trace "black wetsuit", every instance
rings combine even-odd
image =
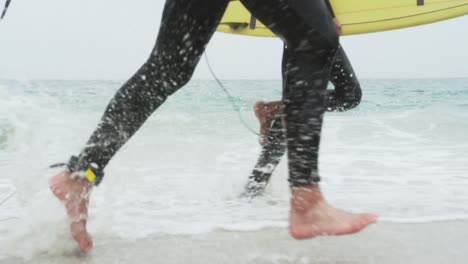
[[[67,167],[72,171],[78,173],[91,171],[94,176],[87,179],[97,185],[102,179],[104,174],[103,170],[115,153],[130,139],[146,120],[167,98],[188,82],[222,16],[229,1],[225,0],[166,0],[159,33],[155,46],[148,59],[136,73],[118,91],[107,107],[100,123],[79,155],[70,159]],[[251,13],[266,25],[288,45],[287,75],[285,89],[283,94],[285,127],[287,134],[291,186],[300,186],[320,181],[317,169],[318,150],[323,114],[325,110],[325,92],[333,59],[338,47],[338,37],[331,16],[327,15],[327,4],[321,0],[241,0]]]
[[[350,62],[341,46],[340,46],[335,59],[329,79],[334,86],[335,90],[327,90],[326,103],[327,111],[334,112],[340,112],[349,110],[359,105],[362,95],[359,82],[354,72]],[[285,132],[279,115],[272,123],[268,134],[265,138],[265,142],[262,149],[260,156],[254,169],[249,177],[245,190],[244,195],[251,197],[262,194],[274,170],[279,163],[281,158],[286,150]],[[286,67],[285,62],[288,54],[286,49],[283,56],[283,67]],[[287,74],[282,78],[288,78]]]
[[[335,89],[326,91],[326,110],[330,112],[340,112],[349,110],[359,105],[362,95],[360,84],[349,60],[344,50],[340,45],[335,58],[329,78]],[[285,131],[279,114],[271,124],[269,132],[265,139],[265,142],[256,165],[250,176],[246,185],[244,195],[251,197],[262,194],[273,172],[279,163],[281,158],[284,154],[287,145]],[[289,67],[288,63],[290,54],[285,44],[283,55],[282,69],[283,75],[283,86],[288,85]],[[335,14],[329,1],[325,0],[330,15],[335,19]],[[284,86],[283,91],[289,88]]]

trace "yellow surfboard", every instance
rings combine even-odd
[[[342,30],[343,35],[349,35],[376,32],[397,29],[431,23],[461,16],[468,14],[468,0],[330,0],[336,15],[343,27]],[[275,35],[259,21],[254,18],[242,4],[239,0],[234,0],[230,2],[218,28],[217,31],[228,33],[255,36],[272,37]]]

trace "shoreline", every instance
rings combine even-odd
[[[468,220],[463,221],[451,221],[416,224],[379,223],[358,234],[340,237],[331,236],[299,241],[290,238],[285,228],[267,228],[256,231],[245,232],[219,230],[197,235],[177,235],[155,234],[139,239],[131,240],[106,234],[94,234],[95,248],[86,256],[79,254],[74,244],[68,241],[48,250],[41,250],[31,255],[29,259],[24,259],[14,256],[0,259],[0,264],[15,263],[62,263],[66,264],[79,263],[152,263],[157,260],[166,263],[302,263],[364,264],[368,263],[385,264],[403,263],[408,264],[438,264],[443,263],[464,264],[468,255],[468,245],[465,240],[468,235]]]

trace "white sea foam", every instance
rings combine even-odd
[[[92,194],[89,225],[92,233],[122,237],[128,239],[140,239],[157,234],[204,234],[217,229],[244,231],[287,226],[288,200],[287,173],[285,162],[281,163],[274,175],[265,196],[251,201],[238,197],[258,156],[259,148],[256,136],[249,133],[238,120],[229,103],[217,89],[214,82],[200,82],[192,83],[186,90],[177,94],[163,106],[114,158],[107,168],[104,183]],[[320,168],[325,194],[333,204],[354,211],[372,211],[380,214],[383,221],[403,223],[420,223],[460,219],[468,219],[468,165],[466,161],[468,150],[468,108],[465,81],[431,81],[369,81],[363,83],[365,99],[359,108],[350,112],[327,114],[325,119]],[[34,256],[53,247],[73,247],[61,242],[66,234],[63,210],[47,190],[47,178],[53,173],[46,168],[53,163],[66,161],[69,155],[77,153],[96,124],[107,102],[120,83],[112,82],[22,82],[0,82],[0,181],[0,202],[10,191],[17,191],[16,195],[0,206],[0,217],[20,217],[0,223],[0,242],[21,256]],[[279,82],[245,82],[227,82],[242,110],[242,115],[251,127],[258,127],[251,111],[251,105],[254,100],[279,98]]]

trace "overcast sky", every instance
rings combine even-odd
[[[0,78],[31,79],[103,79],[124,80],[133,74],[146,59],[154,44],[157,34],[164,0],[156,0],[12,0],[11,6],[4,20],[0,22]],[[439,78],[468,77],[468,16],[447,21],[413,28],[380,33],[343,37],[341,41],[349,56],[360,78]],[[246,37],[217,33],[212,40],[208,49],[208,55],[215,70],[221,79],[279,79],[282,44],[278,39]],[[203,60],[199,66],[194,77],[198,79],[211,79],[211,77]],[[0,3],[3,7],[4,0]]]

